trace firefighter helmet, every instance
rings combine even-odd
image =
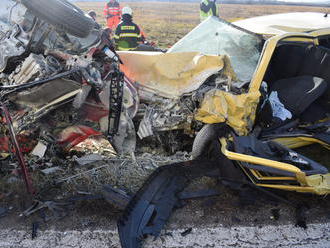
[[[127,14],[131,16],[132,16],[133,12],[133,11],[130,7],[126,6],[122,9],[122,15]]]

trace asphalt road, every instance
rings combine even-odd
[[[330,223],[324,224],[311,224],[307,230],[291,225],[273,226],[253,227],[224,227],[220,226],[211,228],[201,227],[193,227],[192,232],[182,237],[183,229],[169,229],[156,240],[149,238],[145,243],[144,247],[149,248],[200,248],[223,247],[244,247],[273,248],[277,247],[312,248],[330,248]],[[103,230],[59,231],[47,231],[39,232],[37,238],[32,240],[30,231],[22,231],[3,229],[0,232],[0,248],[53,248],[57,247],[66,248],[120,248],[119,239],[116,229]]]

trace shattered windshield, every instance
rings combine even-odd
[[[215,17],[211,17],[199,25],[173,46],[168,52],[189,52],[193,51],[200,52],[204,54],[221,55],[229,55],[233,67],[240,81],[245,82],[250,81],[255,70],[261,53],[262,43],[262,38],[257,35],[241,29],[221,19]]]

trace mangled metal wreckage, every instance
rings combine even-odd
[[[13,1],[7,0],[2,2],[0,23],[1,27],[0,47],[2,51],[0,59],[1,104],[2,108],[8,109],[12,119],[12,124],[18,136],[30,135],[42,132],[47,133],[67,150],[90,136],[103,134],[120,143],[121,138],[115,135],[119,129],[131,128],[130,123],[137,110],[137,97],[135,89],[119,69],[120,60],[114,49],[114,45],[110,39],[108,30],[101,30],[97,24],[79,9],[66,1],[57,0],[49,1],[46,7],[42,1]],[[58,127],[60,120],[71,125]],[[2,136],[2,149],[7,139]],[[7,118],[1,120],[6,124]]]
[[[196,113],[205,99],[216,90],[223,92],[233,91],[239,93],[245,90],[243,86],[251,79],[260,55],[263,41],[261,37],[233,26],[228,23],[210,19],[207,23],[203,23],[187,35],[164,54],[159,54],[124,52],[119,52],[120,56],[124,63],[121,67],[126,76],[135,81],[141,103],[146,105],[146,110],[138,130],[139,137],[144,138],[155,134],[160,131],[178,130],[180,129],[189,134],[194,134],[201,126],[202,117]]]
[[[64,0],[48,0],[47,11],[40,0],[23,0],[18,2],[5,0],[0,19],[1,30],[0,45],[2,52],[0,60],[1,76],[1,118],[4,134],[1,138],[1,149],[16,152],[24,173],[28,172],[21,150],[29,151],[29,147],[22,147],[23,140],[39,137],[49,138],[68,150],[89,136],[106,135],[119,153],[131,153],[136,149],[135,126],[139,126],[137,133],[141,139],[163,132],[178,130],[193,136],[198,132],[192,148],[193,161],[165,166],[156,170],[141,189],[131,200],[118,224],[122,247],[138,247],[146,234],[158,236],[172,210],[180,205],[180,194],[190,181],[201,176],[212,176],[220,179],[223,183],[235,187],[246,183],[261,187],[280,189],[324,195],[330,192],[330,176],[328,168],[291,149],[317,142],[329,150],[330,138],[329,118],[330,104],[329,68],[330,48],[330,29],[301,33],[284,33],[266,40],[263,36],[244,29],[217,18],[210,18],[201,24],[164,54],[155,53],[121,52],[117,55],[106,30],[102,30],[79,9]],[[32,192],[28,176],[24,174],[26,182]],[[55,13],[54,9],[60,9],[61,19]]]
[[[176,79],[176,76],[184,74],[185,70],[177,70],[176,63],[171,64],[171,74],[164,73],[159,61],[155,62],[148,55],[128,54],[120,54],[126,66],[135,65],[125,70],[128,76],[138,79],[143,92],[147,89],[158,96],[166,97],[166,93],[170,92],[173,100],[156,113],[157,103],[153,109],[154,116],[149,117],[142,125],[151,129],[157,129],[157,119],[168,111],[167,107],[179,110],[183,97],[192,96],[199,91],[189,91],[191,86],[201,89],[206,88],[199,106],[193,111],[193,118],[205,124],[194,140],[192,155],[195,159],[191,161],[164,166],[156,170],[130,202],[118,224],[122,247],[127,248],[140,247],[142,241],[146,235],[158,236],[173,210],[181,204],[181,196],[186,186],[194,179],[204,176],[216,177],[224,184],[236,189],[243,189],[243,184],[257,188],[274,189],[326,195],[330,193],[330,181],[329,164],[321,164],[299,153],[293,149],[312,144],[319,144],[326,149],[330,149],[330,76],[329,72],[330,60],[330,30],[324,27],[329,27],[329,19],[320,13],[311,14],[322,16],[320,29],[312,31],[305,26],[305,33],[287,33],[295,27],[276,26],[278,32],[281,27],[281,35],[274,36],[274,28],[263,36],[259,36],[216,18],[208,19],[170,49],[167,56],[171,56],[173,52],[205,52],[209,54],[222,54],[221,61],[226,65],[217,73],[208,78],[202,87],[198,84],[187,85]],[[139,58],[140,61],[145,59],[152,70],[147,71],[143,66],[138,67],[132,58]],[[160,84],[163,75],[171,75]],[[306,18],[305,14],[300,14],[301,19]],[[197,74],[189,74],[194,78]]]
[[[54,0],[49,3],[55,11],[46,10],[40,1],[25,1],[17,2],[8,0],[4,2],[2,25],[3,34],[1,47],[8,52],[2,54],[1,75],[1,100],[10,109],[16,133],[21,140],[31,134],[38,136],[30,127],[34,126],[37,133],[41,127],[63,147],[68,150],[89,136],[102,134],[108,136],[117,152],[133,154],[136,144],[136,138],[133,120],[139,127],[137,134],[141,139],[150,136],[156,136],[168,131],[180,130],[191,136],[202,127],[201,123],[195,116],[195,112],[203,100],[205,93],[216,87],[227,87],[227,81],[235,80],[235,75],[229,61],[228,56],[206,55],[196,52],[167,53],[148,56],[137,53],[126,60],[126,53],[120,53],[120,59],[116,54],[106,32],[99,29],[97,24],[68,2],[63,0]],[[61,123],[57,119],[66,119],[68,125],[60,130],[55,126]],[[253,40],[251,46],[260,46],[261,39],[251,34]],[[258,63],[255,55],[249,63]],[[62,18],[55,17],[60,9]],[[253,65],[245,65],[250,72]],[[119,68],[120,61],[125,63]],[[245,35],[244,31],[236,35]],[[4,136],[3,141],[9,142]],[[250,60],[245,54],[246,60]],[[125,77],[121,72],[125,72]]]
[[[174,130],[182,130],[192,137],[202,124],[195,118],[195,111],[203,99],[205,93],[216,86],[226,87],[226,83],[234,74],[227,56],[205,55],[195,52],[171,53],[140,57],[139,53],[127,60],[124,52],[117,57],[107,32],[98,29],[98,25],[77,8],[63,0],[54,0],[49,3],[55,11],[46,10],[40,1],[25,1],[17,2],[8,0],[3,3],[2,26],[3,33],[1,43],[2,50],[9,51],[1,55],[1,100],[11,111],[14,126],[19,138],[33,131],[30,126],[47,128],[53,138],[67,150],[71,148],[88,136],[106,134],[117,152],[131,154],[135,151],[136,138],[133,120],[139,127],[137,134],[141,139]],[[61,130],[49,125],[51,118],[54,125],[59,124],[54,120],[63,118],[71,124]],[[61,18],[55,17],[61,10]],[[121,61],[125,63],[119,67]]]

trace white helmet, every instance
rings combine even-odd
[[[125,6],[122,10],[122,15],[127,14],[131,16],[132,16],[133,12],[133,11],[129,6]]]

